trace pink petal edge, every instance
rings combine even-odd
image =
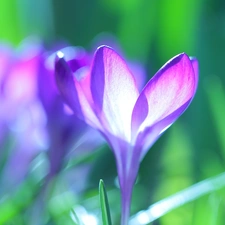
[[[183,53],[176,56],[166,63],[147,84],[141,93],[134,107],[132,118],[132,127],[133,131],[140,131],[145,129],[145,127],[149,127],[166,117],[172,113],[191,99],[195,93],[196,87],[196,76],[194,72],[192,64],[188,56],[184,53]]]

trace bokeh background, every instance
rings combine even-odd
[[[225,59],[225,2],[221,0],[184,0],[180,1],[162,0],[126,0],[122,1],[108,0],[41,0],[37,1],[23,0],[0,0],[0,41],[10,43],[16,48],[24,38],[32,35],[37,37],[49,48],[60,42],[65,42],[74,46],[81,46],[92,53],[97,45],[110,43],[106,37],[112,37],[128,60],[139,62],[144,68],[149,79],[165,62],[178,53],[185,52],[189,55],[197,57],[200,67],[200,74],[198,90],[192,103],[186,112],[179,119],[157,142],[148,153],[141,164],[137,182],[134,188],[132,206],[132,215],[156,202],[196,183],[224,172],[225,164],[225,75],[224,67]],[[116,185],[116,172],[114,156],[105,144],[101,149],[90,153],[93,157],[89,157],[57,178],[54,185],[44,193],[38,194],[36,183],[42,170],[7,191],[2,187],[0,199],[0,224],[72,224],[71,220],[67,218],[72,207],[81,205],[99,218],[101,217],[98,199],[98,184],[100,177],[104,180],[108,193],[110,206],[114,224],[118,224],[120,213],[120,203],[119,190]],[[174,210],[152,223],[156,225],[186,225],[193,224],[216,225],[224,224],[225,218],[225,187],[213,192]],[[82,176],[74,178],[72,174],[75,170],[79,171],[85,162],[92,166],[81,195],[74,195],[73,187],[82,183]],[[5,146],[0,146],[2,152],[6,150]],[[38,155],[34,160],[41,160]],[[76,212],[78,216],[83,209]],[[68,177],[66,184],[63,178]]]

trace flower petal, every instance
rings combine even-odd
[[[114,134],[118,135],[122,135],[126,140],[130,140],[131,126],[131,116],[134,105],[137,99],[139,94],[133,77],[122,58],[110,48],[105,46],[101,46],[96,52],[92,66],[91,75],[91,90],[96,112],[102,123],[108,131]]]
[[[132,120],[132,128],[133,132],[139,131],[143,131],[146,127],[150,127],[168,116],[172,113],[178,110],[175,116],[174,115],[174,120],[180,116],[187,107],[194,95],[196,90],[197,83],[197,79],[193,68],[192,63],[187,55],[184,53],[179,55],[178,55],[165,64],[148,83],[141,93],[136,103],[133,111]],[[180,112],[179,108],[183,109]],[[184,104],[187,106],[183,108]]]
[[[151,147],[160,137],[175,121],[186,109],[190,103],[191,99],[188,101],[179,108],[169,115],[153,125],[148,127],[145,127],[144,131],[140,132],[137,137],[135,145],[135,149],[133,151],[133,157],[132,161],[139,160],[139,164],[140,163],[147,152]]]
[[[101,126],[91,106],[91,103],[85,94],[86,94],[83,90],[83,86],[84,81],[78,81],[72,72],[69,66],[66,61],[65,61],[61,52],[57,55],[57,56],[55,64],[55,75],[57,84],[60,91],[64,99],[68,105],[72,108],[75,113],[76,116],[85,121],[90,125],[95,128],[102,130]],[[84,88],[90,89],[90,85]],[[85,79],[84,77],[82,80]]]
[[[55,66],[55,74],[56,80],[59,90],[67,104],[72,108],[77,116],[83,119],[83,114],[82,112],[78,94],[75,84],[75,80],[73,76],[73,74],[70,68],[64,59],[64,56],[62,52],[58,52],[56,57]]]

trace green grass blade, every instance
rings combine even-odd
[[[79,219],[79,218],[76,213],[74,209],[71,210],[71,215],[73,219],[75,225],[82,225]]]
[[[112,225],[111,220],[110,211],[108,201],[107,195],[103,180],[100,180],[99,185],[99,191],[100,201],[102,216],[103,225]]]
[[[181,206],[197,199],[207,194],[213,193],[215,191],[225,187],[225,173],[222,173],[214,177],[207,179],[195,184],[190,187],[183,190],[158,202],[157,202],[152,205],[146,210],[141,211],[132,217],[129,223],[129,225],[143,225],[148,224],[153,221],[161,217],[171,211]]]

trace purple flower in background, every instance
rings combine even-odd
[[[2,178],[4,185],[0,185],[3,187],[12,186],[19,182],[24,177],[27,172],[30,161],[42,150],[45,148],[45,133],[44,129],[45,119],[44,113],[41,105],[37,97],[37,74],[42,48],[39,43],[33,40],[30,41],[26,40],[16,49],[2,43],[0,47],[0,143],[1,147],[0,152],[0,161],[1,167],[4,167]],[[11,148],[10,150],[3,147],[8,144],[8,142],[10,137]],[[8,159],[4,162],[3,160],[7,155]]]
[[[75,112],[77,116],[93,127],[100,131],[111,147],[115,155],[116,159],[122,198],[122,213],[121,224],[126,225],[128,222],[132,190],[138,171],[140,163],[147,151],[162,134],[187,108],[195,95],[198,79],[198,65],[197,60],[191,59],[184,53],[177,55],[164,65],[146,85],[140,93],[139,92],[134,78],[123,59],[109,47],[103,46],[98,48],[95,54],[90,71],[84,76],[78,78],[73,72],[69,63],[64,60],[63,53],[59,52],[56,61],[55,70],[58,87],[65,100]]]
[[[99,145],[103,143],[102,137],[100,136],[98,132],[89,126],[83,121],[79,119],[73,114],[71,109],[65,104],[62,98],[59,94],[57,88],[54,75],[54,63],[56,54],[54,53],[47,56],[43,56],[43,59],[41,60],[38,79],[39,95],[41,101],[47,117],[47,130],[49,138],[49,144],[48,155],[50,164],[49,173],[49,178],[51,178],[59,172],[65,160],[66,159],[79,153],[83,155],[91,150],[96,149]],[[83,48],[75,47],[66,47],[60,50],[67,55],[70,66],[75,72],[82,73],[86,71],[86,67],[90,65],[89,57]]]

